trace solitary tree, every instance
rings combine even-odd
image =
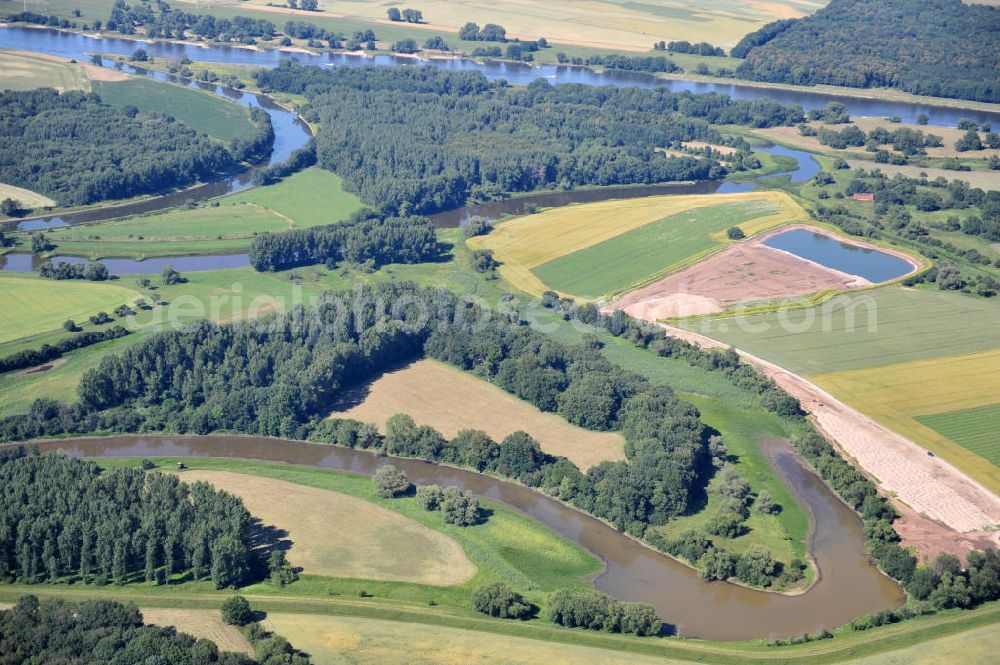
[[[532,604],[505,582],[497,582],[478,587],[473,593],[472,598],[473,606],[479,611],[490,616],[501,618],[522,619],[530,617],[534,612]]]
[[[241,626],[250,623],[253,619],[253,612],[249,603],[243,596],[232,596],[224,601],[221,607],[222,620],[227,624]]]
[[[735,226],[731,227],[727,230],[727,237],[731,240],[741,240],[746,237],[744,232],[739,227]]]
[[[373,477],[373,484],[377,495],[383,498],[393,498],[410,490],[411,484],[404,473],[391,464],[387,464],[379,468],[375,473]]]

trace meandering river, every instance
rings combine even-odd
[[[805,594],[785,595],[755,590],[728,583],[706,583],[692,569],[620,533],[606,524],[528,487],[473,472],[412,459],[379,457],[369,452],[326,445],[276,439],[236,436],[145,436],[133,435],[51,441],[38,444],[42,450],[62,450],[71,455],[93,457],[219,457],[268,461],[370,474],[389,461],[406,472],[413,483],[451,485],[471,490],[477,495],[504,503],[542,523],[596,555],[605,563],[605,571],[594,580],[594,586],[619,598],[653,603],[672,631],[682,636],[719,640],[742,640],[763,637],[788,637],[833,627],[860,615],[900,605],[905,598],[897,585],[878,571],[864,551],[863,522],[817,477],[783,439],[762,440],[762,448],[812,517],[811,551],[819,571],[819,579]]]

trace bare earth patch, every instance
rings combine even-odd
[[[411,582],[440,586],[458,585],[474,576],[476,568],[455,541],[402,515],[364,500],[335,492],[260,476],[223,471],[188,470],[180,473],[185,482],[203,480],[242,498],[248,510],[265,523],[287,531],[286,538],[292,542],[287,558],[295,566],[301,566],[306,573],[343,577]]]
[[[612,305],[612,309],[622,309],[634,317],[654,321],[667,318],[691,316],[720,312],[731,306],[749,302],[802,296],[826,290],[846,290],[869,286],[870,282],[864,278],[831,269],[763,244],[767,238],[793,228],[803,228],[822,233],[821,229],[804,225],[783,227],[730,247],[684,270],[667,276],[647,286],[628,293]]]
[[[387,373],[367,387],[367,392],[359,404],[334,413],[333,417],[351,418],[374,423],[383,429],[388,418],[398,413],[407,413],[419,424],[431,425],[447,437],[454,437],[461,429],[480,429],[498,441],[515,431],[522,430],[532,435],[548,454],[566,456],[583,470],[602,461],[624,459],[624,441],[619,434],[594,432],[574,426],[557,415],[543,412],[486,381],[438,361],[421,360],[396,371]]]

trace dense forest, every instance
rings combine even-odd
[[[80,205],[108,199],[125,198],[193,183],[233,169],[237,165],[235,156],[223,146],[168,116],[135,112],[135,108],[120,110],[103,104],[96,95],[78,92],[59,93],[52,89],[43,88],[31,91],[8,91],[0,93],[0,181],[46,194],[63,205]]]
[[[144,577],[147,582],[166,583],[174,574],[187,573],[192,579],[211,578],[217,588],[235,586],[245,580],[250,570],[250,517],[241,500],[200,481],[189,486],[171,474],[147,473],[137,468],[119,468],[104,472],[95,464],[55,453],[42,455],[19,446],[0,450],[0,580],[31,583],[72,578],[120,585]],[[46,417],[36,411],[31,417]]]
[[[772,23],[744,38],[733,50],[733,56],[747,57],[736,73],[743,78],[803,85],[828,84],[855,87],[892,87],[918,94],[1000,103],[1000,8],[951,0],[833,0],[827,7],[808,17]]]
[[[206,639],[197,639],[170,626],[163,627],[144,624],[142,615],[136,605],[107,600],[93,600],[77,603],[51,598],[40,600],[33,595],[24,596],[10,609],[0,611],[0,652],[5,663],[113,663],[122,665],[164,663],[175,665],[251,665],[255,663],[244,655],[230,652],[220,652],[216,644]]]
[[[720,95],[673,94],[665,90],[558,85],[537,81],[525,88],[514,88],[501,81],[491,82],[478,72],[451,73],[430,68],[319,68],[290,63],[256,74],[262,89],[306,95],[309,102],[304,117],[321,125],[316,138],[318,164],[341,175],[367,202],[393,214],[427,213],[459,206],[470,198],[484,200],[539,188],[646,183],[717,178],[726,170],[714,160],[695,157],[671,157],[658,150],[676,141],[721,139],[708,123],[728,123],[761,126],[798,123],[802,118],[801,108],[782,106],[769,100],[735,101]]]
[[[307,439],[314,432],[329,438],[329,425],[321,424],[335,402],[349,388],[403,362],[425,354],[475,372],[521,398],[587,429],[620,431],[625,436],[627,461],[602,463],[583,474],[565,459],[548,459],[531,440],[515,439],[497,449],[496,470],[536,486],[558,488],[562,497],[638,536],[648,523],[659,523],[686,510],[711,469],[698,411],[666,389],[609,363],[595,348],[562,346],[506,315],[486,312],[445,291],[418,288],[411,284],[382,284],[329,295],[313,310],[228,325],[198,323],[185,330],[157,333],[104,360],[81,378],[75,405],[38,400],[26,416],[14,416],[0,422],[0,436],[9,441],[67,432],[154,431],[205,433],[224,430]],[[440,458],[444,445],[440,437],[416,437],[392,444],[394,453]]]
[[[330,267],[342,261],[376,268],[388,263],[418,263],[434,259],[440,252],[433,224],[428,218],[420,216],[388,217],[366,209],[355,213],[347,221],[331,225],[272,233],[263,233],[254,238],[249,255],[250,264],[258,271],[274,271],[302,265],[322,263]]]

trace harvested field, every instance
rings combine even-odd
[[[160,626],[175,626],[179,632],[183,632],[198,638],[208,639],[215,643],[221,651],[237,652],[252,656],[254,651],[249,643],[236,626],[223,623],[219,610],[181,609],[153,608],[140,608],[145,624],[154,624]]]
[[[70,63],[68,59],[39,53],[10,50],[0,50],[0,90],[30,90],[42,87],[51,87],[60,91],[75,90],[90,91],[90,81],[83,65]]]
[[[593,432],[574,426],[555,414],[545,413],[484,380],[440,362],[432,360],[421,360],[396,371],[387,373],[368,386],[359,404],[334,413],[335,417],[351,418],[376,423],[381,429],[392,414],[407,413],[418,423],[431,425],[447,437],[452,437],[463,429],[481,429],[498,441],[514,431],[523,430],[532,435],[548,454],[566,456],[583,470],[602,461],[624,459],[624,441],[619,434]]]
[[[774,234],[768,233],[748,241],[733,245],[695,265],[627,294],[612,305],[612,309],[622,309],[634,317],[649,320],[700,315],[721,312],[730,306],[757,301],[791,298],[829,290],[847,290],[871,285],[864,278],[836,271],[764,245],[763,241]],[[800,226],[816,232],[826,233],[817,227]],[[791,227],[782,227],[782,232]]]
[[[0,183],[0,200],[10,198],[20,202],[25,208],[55,207],[57,205],[55,201],[48,197],[28,189]]]
[[[747,33],[777,19],[799,17],[817,10],[826,3],[819,0],[776,0],[769,2],[740,2],[736,0],[712,0],[696,3],[684,0],[659,0],[654,3],[617,2],[613,0],[549,0],[543,3],[532,0],[500,0],[496,2],[457,0],[424,0],[420,5],[426,23],[416,27],[455,33],[466,21],[503,24],[508,31],[508,36],[531,40],[543,36],[551,42],[620,50],[647,51],[655,39],[699,41],[706,40],[722,46],[732,46]],[[393,5],[377,2],[354,2],[348,3],[320,0],[319,4],[324,16],[342,16],[386,22],[386,7]],[[268,0],[250,0],[249,4],[260,10],[282,11],[281,7],[267,7]]]
[[[582,271],[603,283],[582,283],[582,288],[600,294],[627,287],[639,280],[648,279],[724,247],[726,242],[724,230],[736,222],[747,236],[787,223],[807,220],[807,214],[784,192],[767,191],[748,193],[651,197],[627,200],[613,200],[553,209],[500,224],[492,234],[469,239],[468,246],[492,249],[501,264],[499,272],[513,287],[538,296],[550,287],[534,270],[538,268],[547,277],[573,277],[579,273],[580,263],[568,257],[568,265],[554,264],[554,260],[590,249],[588,253],[575,258],[587,262]],[[736,207],[759,212],[767,204],[775,210],[735,220],[731,215]],[[665,219],[702,208],[702,212],[673,220],[692,223],[674,228]],[[601,248],[594,247],[635,230],[638,235],[609,243]],[[644,240],[639,246],[643,256],[630,256],[629,251],[636,251],[634,239]],[[650,241],[665,242],[666,246],[650,245]],[[604,270],[621,272],[603,277]],[[658,240],[657,233],[662,230],[667,236]]]
[[[342,616],[301,615],[281,613],[269,613],[264,625],[285,637],[296,647],[310,653],[314,665],[340,665],[347,662],[356,665],[399,665],[428,664],[452,665],[475,663],[490,665],[531,665],[537,663],[552,665],[590,665],[598,662],[604,665],[674,665],[679,661],[569,644],[554,643],[525,638],[446,627]]]
[[[395,512],[360,499],[339,493],[260,476],[221,471],[188,470],[180,473],[184,482],[203,480],[242,498],[248,510],[266,524],[288,532],[286,538],[292,542],[287,556],[293,565],[302,567],[305,573],[343,577],[410,582],[440,586],[458,585],[474,576],[476,569],[456,542],[437,532]]]

